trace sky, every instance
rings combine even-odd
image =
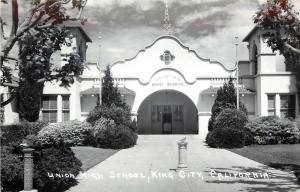
[[[253,17],[259,6],[267,0],[168,0],[169,13],[172,26],[173,35],[177,37],[184,45],[196,51],[201,57],[216,60],[222,63],[228,68],[233,68],[235,61],[235,49],[234,40],[237,35],[239,38],[239,45],[238,54],[239,60],[248,60],[248,55],[247,44],[241,41],[250,31],[254,26],[253,21]],[[101,59],[102,66],[133,57],[142,49],[151,44],[154,40],[163,35],[168,35],[163,27],[162,22],[164,18],[165,0],[88,0],[82,16],[88,19],[83,27],[93,42],[88,44],[87,57],[87,61],[96,62],[99,54]],[[25,0],[19,0],[22,9],[20,15],[22,16],[28,7]],[[1,7],[1,15],[5,18],[9,18],[9,9]],[[300,0],[293,0],[296,10],[300,11]]]

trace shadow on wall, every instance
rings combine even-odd
[[[240,191],[255,192],[259,191],[282,192],[300,191],[300,186],[297,182],[297,180],[293,174],[287,172],[275,170],[273,168],[266,166],[261,166],[258,168],[246,167],[238,166],[234,166],[231,168],[213,168],[215,167],[207,168],[211,170],[205,172],[216,177],[220,174],[224,177],[222,179],[204,180],[208,183],[221,184],[249,184],[245,189]],[[235,178],[233,173],[243,173],[243,177],[238,176]],[[225,174],[230,175],[230,179],[224,178]],[[252,173],[258,173],[257,176],[259,177],[254,177]],[[246,172],[250,174],[249,178],[245,176]],[[264,175],[260,175],[261,172]]]

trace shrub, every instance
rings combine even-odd
[[[214,129],[223,128],[229,127],[229,128],[242,130],[245,126],[245,125],[248,121],[248,117],[247,116],[243,111],[229,108],[225,108],[217,117],[214,124]]]
[[[1,147],[1,184],[3,188],[1,191],[19,191],[23,189],[23,178],[24,170],[23,165],[24,165],[21,154],[17,154],[13,153],[13,151],[12,147],[3,146],[5,147]]]
[[[248,120],[247,116],[242,110],[238,110],[230,108],[225,108],[217,117],[215,121],[213,131],[209,132],[206,137],[206,141],[210,146],[215,147],[224,147],[226,148],[241,147],[245,145],[249,145],[253,143],[254,138],[251,132],[248,128],[244,128]],[[219,132],[219,129],[223,129],[221,130]],[[232,136],[229,135],[232,134]],[[221,135],[224,134],[223,136]]]
[[[61,145],[68,146],[73,146],[84,145],[88,138],[91,130],[91,126],[89,123],[85,122],[73,121],[68,121],[70,122],[65,122],[54,124],[50,124],[42,129],[38,134],[37,137],[41,145],[46,146],[57,146]]]
[[[28,135],[36,135],[43,127],[47,125],[47,123],[42,121],[36,122],[31,122],[23,121],[19,123],[11,125],[4,125],[0,127],[1,129],[1,144],[4,145],[16,145],[14,146],[21,144],[23,139]]]
[[[290,144],[299,143],[300,141],[300,132],[295,123],[287,119],[281,119],[277,117],[259,117],[250,122],[246,125],[246,128],[250,129],[250,130],[254,136],[254,143],[259,144]]]
[[[212,147],[223,148],[236,148],[243,147],[245,144],[245,135],[243,132],[243,131],[231,128],[220,128],[218,129],[214,129],[207,137],[207,144]]]
[[[217,95],[211,110],[211,118],[209,119],[208,126],[208,130],[211,131],[213,130],[214,126],[215,120],[220,113],[221,113],[223,109],[228,108],[236,108],[236,102],[237,104],[236,98],[236,94],[235,89],[232,78],[231,77],[227,84],[226,81],[223,86],[217,91]],[[247,115],[247,110],[243,103],[239,102],[240,109]]]
[[[75,178],[81,171],[81,163],[75,156],[71,149],[63,147],[61,148],[55,148],[47,148],[42,150],[40,154],[36,157],[35,161],[34,172],[34,188],[38,189],[39,192],[61,192],[66,190],[70,187],[75,185],[77,182]],[[51,177],[52,174],[58,174],[64,176],[60,178],[58,177]],[[75,177],[67,177],[63,175],[72,175]]]
[[[102,117],[94,123],[92,134],[96,139],[96,145],[97,147],[108,148],[112,148],[116,149],[127,148],[132,146],[136,144],[137,136],[137,134],[130,128],[125,125],[119,124],[121,125],[116,125],[115,121],[113,120]]]
[[[115,124],[118,125],[122,124],[127,126],[129,127],[133,126],[130,124],[132,124],[130,112],[131,111],[127,108],[118,107],[114,105],[111,105],[111,107],[108,107],[104,105],[96,107],[93,111],[92,110],[89,114],[87,120],[87,122],[92,123],[90,124],[94,125],[96,121],[102,117],[107,118],[105,119],[110,119],[114,120]]]

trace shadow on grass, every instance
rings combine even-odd
[[[274,168],[277,169],[283,170],[286,171],[292,171],[296,177],[299,185],[300,185],[300,165],[292,164],[288,164],[274,163],[270,163],[269,166]]]
[[[290,173],[278,170],[273,169],[267,166],[261,166],[257,168],[237,166],[234,166],[230,168],[218,168],[208,167],[209,171],[204,171],[210,174],[213,169],[216,177],[213,179],[208,179],[204,181],[208,183],[219,184],[245,184],[245,187],[239,191],[255,192],[259,191],[276,192],[290,192],[299,191],[300,187],[297,182],[296,178]],[[228,178],[218,179],[216,174],[226,175],[226,174],[231,176]],[[238,176],[236,177],[233,176],[234,173],[242,173],[243,177]],[[253,177],[253,173],[258,173],[259,177]],[[269,178],[261,176],[266,172]],[[245,176],[246,173],[250,173],[250,177]]]

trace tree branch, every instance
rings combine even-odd
[[[286,42],[284,42],[284,46],[294,52],[300,54],[300,50],[294,47],[288,43]]]
[[[2,83],[1,86],[9,87],[13,87],[16,88],[20,86],[18,84],[8,83]]]
[[[17,0],[12,0],[12,21],[11,32],[10,37],[11,37],[15,36],[18,28],[18,19],[19,21],[18,17],[19,19],[18,8],[18,4]]]
[[[0,106],[3,107],[10,103],[15,97],[15,94],[12,94],[14,95],[10,95],[12,96],[5,101],[1,102]]]

